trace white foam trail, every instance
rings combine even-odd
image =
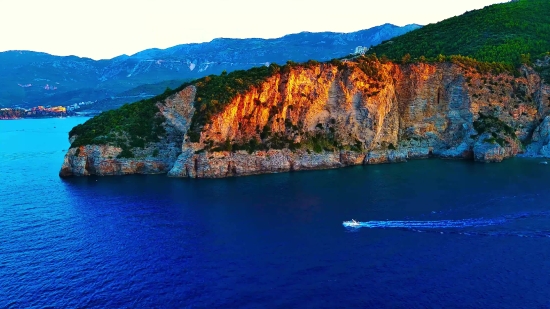
[[[343,225],[350,228],[395,228],[418,229],[430,229],[453,228],[476,227],[498,225],[505,223],[506,219],[465,219],[461,220],[448,220],[426,221],[376,221],[358,222],[352,225],[346,220]]]
[[[476,219],[446,220],[440,220],[422,221],[418,220],[406,221],[373,221],[359,222],[354,220],[350,221],[344,221],[343,225],[350,230],[356,231],[360,228],[382,228],[380,229],[391,228],[402,229],[421,233],[428,232],[442,234],[452,234],[486,236],[509,236],[531,238],[550,238],[550,231],[545,223],[550,217],[550,211],[544,211],[540,212],[528,212],[520,213],[489,219],[482,218]],[[520,220],[536,220],[528,222],[530,223],[522,229],[503,229],[499,228],[487,230],[488,229],[477,230],[468,228],[484,227],[502,225]],[[538,230],[537,226],[545,227]]]

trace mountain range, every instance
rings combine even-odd
[[[344,56],[354,52],[357,46],[369,47],[421,27],[415,24],[400,27],[389,24],[350,33],[323,32],[319,33],[303,32],[274,39],[235,39],[219,38],[206,43],[184,44],[165,49],[148,49],[130,56],[123,55],[107,60],[95,60],[73,56],[56,56],[44,53],[28,51],[9,51],[0,53],[0,69],[3,73],[0,77],[0,107],[28,107],[40,105],[65,105],[86,101],[96,101],[100,104],[89,105],[95,109],[106,110],[161,93],[168,87],[172,88],[186,81],[225,71],[239,70],[276,63],[284,63],[288,61],[327,60]]]

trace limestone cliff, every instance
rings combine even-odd
[[[208,116],[204,123],[199,123],[197,115],[216,102],[203,100],[192,85],[157,104],[165,120],[164,126],[168,132],[159,143],[134,151],[142,154],[133,159],[116,159],[118,149],[108,146],[81,146],[78,154],[75,148],[69,149],[61,174],[68,175],[146,173],[166,173],[171,176],[188,177],[220,177],[300,170],[341,167],[351,165],[397,162],[433,156],[447,158],[464,158],[487,162],[497,162],[525,151],[522,142],[534,141],[542,146],[527,147],[528,153],[547,154],[542,148],[548,144],[548,120],[538,127],[549,111],[549,89],[534,71],[526,67],[522,68],[520,77],[504,74],[479,73],[475,68],[458,63],[423,63],[400,65],[367,60],[343,63],[287,66],[242,93],[237,94],[216,113]],[[150,156],[155,150],[162,154],[158,160]]]
[[[62,177],[72,176],[142,174],[160,174],[167,173],[173,166],[181,150],[184,135],[189,127],[189,121],[194,111],[192,101],[195,95],[195,89],[191,86],[161,102],[157,103],[158,114],[162,116],[165,133],[158,142],[148,144],[143,147],[135,147],[131,149],[133,156],[129,158],[120,157],[124,149],[111,145],[87,145],[70,148],[65,157],[60,173]],[[77,136],[72,136],[69,141],[73,144]]]

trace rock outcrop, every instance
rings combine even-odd
[[[91,145],[89,146],[82,146],[78,148],[71,148],[66,155],[60,174],[61,177],[74,176],[80,176],[97,175],[101,176],[110,175],[141,174],[159,174],[168,172],[173,165],[173,161],[177,153],[161,158],[144,155],[143,157],[129,159],[125,158],[116,158],[121,153],[122,149],[117,147],[102,145]]]
[[[151,143],[142,148],[132,148],[133,158],[121,158],[122,148],[108,145],[88,145],[68,149],[60,173],[60,177],[76,176],[99,175],[152,174],[164,174],[171,170],[181,151],[184,136],[189,126],[194,110],[192,102],[196,91],[195,87],[191,86],[161,102],[157,103],[159,113],[163,115],[164,123],[163,123],[166,133],[157,143]],[[70,143],[75,142],[76,136],[71,136]]]
[[[110,146],[87,146],[68,150],[61,175],[106,175],[136,173],[166,173],[170,176],[209,178],[340,167],[350,165],[401,162],[411,159],[434,157],[472,159],[483,162],[497,162],[523,152],[522,141],[533,140],[526,152],[541,155],[549,155],[550,120],[539,121],[548,114],[549,91],[535,72],[527,67],[522,68],[522,76],[514,77],[508,74],[483,74],[470,67],[458,63],[414,64],[401,65],[372,61],[367,64],[348,63],[287,67],[246,92],[238,94],[218,113],[210,116],[192,143],[188,135],[195,110],[196,102],[200,102],[193,85],[157,104],[166,121],[167,135],[158,145],[150,145],[139,158],[130,160],[117,159],[117,149]],[[160,159],[153,158],[151,154],[154,149],[163,154]]]
[[[526,151],[525,156],[532,157],[545,157],[550,158],[550,116],[546,116],[542,122],[535,130],[532,135],[531,142],[527,147]]]

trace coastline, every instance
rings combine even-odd
[[[496,155],[485,160],[476,160],[475,154],[471,152],[462,152],[455,155],[425,152],[413,152],[405,150],[375,151],[367,153],[357,153],[348,151],[316,153],[298,152],[293,152],[287,149],[277,150],[260,151],[250,154],[244,151],[231,152],[201,153],[196,154],[188,150],[178,155],[173,152],[168,156],[161,158],[145,155],[138,159],[126,158],[117,158],[117,154],[121,152],[120,148],[109,146],[100,146],[92,145],[79,148],[70,148],[65,157],[59,176],[63,178],[75,176],[115,176],[137,174],[161,174],[169,177],[184,178],[223,178],[317,170],[326,170],[357,166],[400,163],[422,160],[453,160],[477,163],[498,163],[511,159],[532,160],[544,165],[543,160],[549,157],[530,152],[507,156],[500,156]]]
[[[372,61],[367,65],[377,69],[378,75],[373,77],[364,73],[359,64],[350,63],[338,65],[324,64],[307,67],[290,67],[272,74],[260,84],[236,95],[223,106],[203,103],[198,90],[204,84],[189,85],[144,107],[156,112],[146,119],[156,118],[165,132],[155,136],[159,139],[150,142],[123,130],[126,123],[144,123],[144,119],[131,119],[135,112],[115,111],[112,118],[125,120],[117,123],[99,116],[70,134],[71,147],[67,153],[60,173],[61,177],[94,175],[165,174],[172,177],[215,178],[316,169],[329,169],[355,165],[390,163],[430,157],[465,159],[481,162],[499,162],[523,153],[532,157],[550,157],[550,109],[545,103],[550,97],[550,89],[531,68],[522,67],[523,76],[515,77],[506,72],[499,75],[484,74],[456,63],[416,64],[397,64]],[[220,106],[215,113],[207,111],[206,106]],[[104,123],[110,123],[105,131]],[[129,143],[130,137],[137,141]],[[196,119],[203,119],[199,125]]]

